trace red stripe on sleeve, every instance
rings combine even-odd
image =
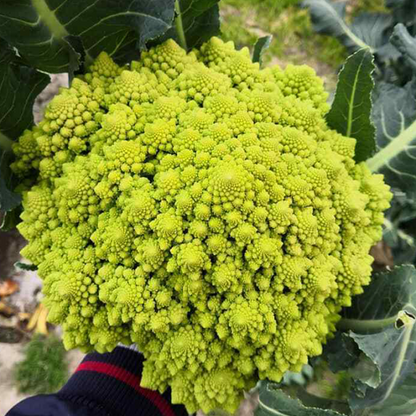
[[[76,370],[76,372],[81,371],[91,371],[107,375],[112,377],[128,385],[137,391],[141,395],[150,400],[159,410],[163,416],[175,416],[175,414],[166,400],[158,393],[154,391],[140,387],[140,378],[137,376],[124,369],[114,365],[100,362],[88,361],[87,362],[81,363]]]

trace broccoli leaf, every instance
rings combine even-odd
[[[405,60],[414,71],[416,71],[416,39],[411,36],[408,31],[404,25],[400,23],[395,26],[391,39],[391,43],[401,52]]]
[[[386,14],[372,14],[366,13],[359,16],[354,20],[350,26],[345,22],[346,6],[347,2],[343,1],[334,3],[327,0],[304,0],[302,6],[309,9],[314,29],[317,33],[334,36],[351,52],[357,51],[362,48],[369,48],[373,54],[380,47],[386,43],[387,30],[392,26],[392,17]]]
[[[398,188],[407,193],[409,197],[415,197],[416,191],[416,79],[401,87],[386,83],[380,83],[373,96],[374,102],[373,119],[377,129],[377,144],[380,150],[366,162],[371,171],[384,174],[386,182],[391,186]]]
[[[269,47],[273,38],[274,37],[270,35],[259,38],[254,45],[254,47],[252,61],[257,62],[261,65],[262,63],[262,56],[264,53]]]
[[[18,57],[13,49],[9,46],[5,40],[0,38],[0,132],[3,136],[3,149],[7,147],[7,138],[14,140],[27,128],[33,124],[33,117],[32,110],[33,104],[37,96],[46,86],[50,80],[49,76],[34,69],[29,67]]]
[[[401,22],[407,25],[416,24],[416,2],[413,0],[385,0],[385,6],[393,11],[392,12],[395,22]]]
[[[413,266],[408,265],[394,268],[391,272],[375,274],[372,282],[362,295],[355,297],[351,308],[347,308],[344,313],[345,318],[340,321],[339,328],[350,331],[345,335],[351,338],[365,355],[365,359],[356,365],[352,374],[356,379],[355,387],[352,391],[350,397],[350,405],[353,410],[362,409],[368,409],[379,405],[388,398],[394,389],[398,387],[415,368],[414,363],[416,355],[416,270]],[[375,364],[373,368],[374,374],[369,373],[368,358]],[[363,371],[362,365],[366,367]]]
[[[21,202],[21,196],[12,191],[13,187],[13,177],[9,167],[11,156],[11,152],[0,149],[0,210],[6,212],[11,210],[17,207]]]
[[[16,139],[21,133],[33,123],[33,118],[32,109],[34,101],[37,96],[49,82],[49,76],[25,65],[22,61],[10,47],[5,40],[0,38],[0,157],[0,211],[8,211],[13,209],[19,205],[21,201],[21,197],[12,191],[14,187],[14,183],[13,176],[9,167],[12,157],[11,148],[12,141]]]
[[[350,405],[353,410],[362,409],[366,409],[372,406],[379,404],[385,400],[397,386],[401,384],[406,377],[414,371],[414,360],[416,357],[416,336],[414,328],[415,316],[409,317],[409,321],[401,327],[398,327],[401,317],[393,324],[386,328],[381,332],[376,334],[364,335],[356,334],[350,331],[350,335],[365,355],[351,374],[357,378],[361,385],[360,390],[353,389],[350,396]],[[372,371],[369,369],[368,360],[374,364]],[[367,387],[362,389],[363,382]]]
[[[382,403],[368,410],[365,416],[389,416],[393,415],[408,416],[415,416],[416,400],[416,373],[414,372],[406,378],[402,384],[398,388],[394,389],[388,398]]]
[[[340,323],[350,329],[362,333],[375,333],[395,322],[399,312],[404,311],[410,314],[416,314],[416,270],[414,266],[408,265],[395,267],[392,271],[377,273],[373,276],[371,284],[366,288],[363,294],[353,297],[352,306],[344,310],[343,318]]]
[[[394,192],[394,197],[392,201],[391,208],[386,212],[386,216],[384,221],[383,238],[387,245],[391,248],[395,264],[412,264],[416,258],[416,201],[406,197],[406,195],[400,192]]]
[[[107,51],[114,59],[127,58],[129,50],[137,55],[137,50],[143,49],[147,41],[159,37],[172,26],[174,15],[174,0],[70,0],[3,0],[0,17],[0,35],[19,51],[20,56],[32,66],[49,73],[71,72],[78,63],[78,53],[85,54],[87,64],[102,51]],[[79,37],[85,51],[74,50],[74,37]]]
[[[361,353],[359,357],[359,361],[353,366],[348,369],[349,373],[355,381],[355,385],[353,386],[357,395],[363,397],[366,392],[368,387],[376,388],[380,385],[381,381],[381,375],[379,369],[372,359],[363,353]],[[352,341],[352,333],[349,334]]]
[[[357,141],[355,155],[356,162],[360,162],[366,160],[374,153],[375,147],[375,128],[371,120],[371,110],[372,106],[371,95],[374,85],[372,74],[375,68],[374,63],[374,59],[369,49],[361,49],[349,57],[340,72],[334,101],[330,110],[326,117],[327,123],[331,128],[348,137],[355,138]]]
[[[189,50],[199,46],[212,37],[220,33],[220,21],[218,4],[220,0],[176,0],[176,13],[175,26],[167,31],[158,42],[171,38],[175,39],[184,49]]]
[[[416,197],[416,76],[412,80],[402,87],[388,83],[380,83],[377,88],[373,97],[374,101],[373,119],[377,128],[377,144],[380,149],[376,155],[367,161],[369,168],[374,172],[379,172],[384,174],[388,184],[407,193],[409,198]],[[395,29],[390,41],[402,52],[404,61],[416,72],[416,39],[410,36],[407,30],[403,25],[399,24]]]
[[[384,226],[383,237],[388,246],[392,248],[394,255],[394,260],[395,264],[413,263],[416,258],[416,238],[411,234],[402,229],[399,228],[400,224],[395,224],[386,218],[384,222]]]
[[[3,217],[0,221],[0,231],[6,232],[14,229],[20,221],[21,207],[21,205],[20,205],[10,211],[4,212],[3,211],[0,215],[3,215]]]
[[[307,401],[309,404],[304,404],[298,399],[294,399],[288,396],[285,392],[280,389],[278,384],[265,381],[260,383],[259,394],[259,405],[255,412],[255,416],[339,416],[345,414],[331,409],[334,407],[338,407],[341,405],[333,401],[310,395],[305,392],[302,393],[298,390],[298,396],[303,396],[303,401]]]
[[[337,331],[332,339],[328,340],[327,344],[324,346],[323,355],[328,363],[330,370],[335,373],[346,370],[354,366],[358,362],[359,356],[359,350],[354,342],[347,334]]]

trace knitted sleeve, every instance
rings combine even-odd
[[[162,395],[157,392],[140,387],[140,378],[143,366],[143,356],[135,350],[119,346],[111,353],[98,354],[94,353],[88,354],[81,363],[69,380],[59,392],[51,395],[41,395],[24,400],[8,412],[6,416],[50,416],[60,414],[72,416],[186,416],[187,412],[182,405],[172,405],[170,401],[170,393],[169,389]]]

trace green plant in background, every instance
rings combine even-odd
[[[296,64],[306,64],[315,68],[320,76],[324,78],[328,90],[332,91],[336,84],[336,72],[345,60],[348,54],[344,47],[334,38],[326,35],[320,36],[315,36],[307,10],[301,8],[301,0],[278,1],[274,0],[267,1],[259,0],[223,0],[222,14],[227,23],[222,28],[222,36],[224,40],[233,40],[237,47],[252,46],[256,37],[264,35],[271,35],[275,38],[265,59],[265,65],[273,64],[277,62],[283,66],[289,63]],[[384,9],[380,0],[347,1],[348,9],[347,18],[356,15],[361,11],[372,12],[378,12]]]
[[[375,57],[377,69],[374,75],[376,83],[383,82],[403,86],[413,79],[413,69],[411,64],[408,60],[403,58],[399,45],[394,40],[390,41],[396,26],[401,23],[407,30],[410,36],[416,36],[416,3],[412,0],[385,0],[384,7],[375,8],[375,12],[361,12],[357,10],[351,22],[346,18],[347,1],[317,0],[306,0],[302,2],[302,6],[308,9],[311,16],[314,30],[320,34],[334,37],[351,53],[361,48],[369,48]]]
[[[265,64],[273,64],[277,61],[284,65],[289,63],[296,64],[308,64],[315,67],[321,76],[325,76],[325,81],[331,89],[335,86],[334,70],[338,68],[345,59],[347,55],[341,46],[330,37],[311,37],[313,32],[307,12],[299,7],[300,0],[277,1],[243,0],[223,0],[222,17],[227,20],[227,25],[222,27],[222,39],[227,40],[233,40],[238,48],[245,46],[251,47],[254,43],[256,38],[262,35],[270,35],[279,40],[272,43],[270,47],[270,52],[265,58]],[[315,58],[319,55],[319,60]]]
[[[236,409],[244,391],[260,381],[258,414],[332,416],[343,414],[383,416],[399,405],[404,415],[415,410],[407,399],[415,395],[416,323],[416,269],[404,264],[384,273],[371,273],[369,247],[381,237],[382,212],[390,198],[380,173],[402,198],[407,205],[415,196],[416,103],[414,78],[403,87],[389,82],[375,88],[373,49],[360,47],[347,60],[340,73],[334,100],[329,110],[321,82],[308,66],[260,69],[259,63],[270,40],[262,32],[251,57],[247,49],[238,51],[215,37],[219,32],[219,2],[204,0],[157,0],[146,3],[117,2],[112,5],[83,0],[84,14],[74,4],[63,0],[56,15],[43,0],[14,2],[5,0],[0,18],[1,55],[0,81],[0,130],[3,134],[0,185],[0,202],[2,210],[20,209],[20,193],[26,206],[19,227],[31,242],[25,252],[39,269],[52,321],[63,322],[66,346],[110,350],[118,341],[137,342],[147,357],[141,384],[162,391],[170,384],[174,403],[185,403],[189,410]],[[73,84],[58,95],[46,111],[45,120],[33,128],[30,108],[37,93],[49,80],[45,72],[69,72]],[[320,356],[334,375],[336,386],[320,398],[310,387],[319,382],[319,371],[311,382],[307,357]],[[416,74],[412,36],[400,26],[394,31],[395,43],[406,65]],[[285,374],[286,370],[303,371],[301,377]],[[31,13],[20,17],[22,2]],[[308,360],[312,369],[319,362]],[[32,24],[41,21],[41,31]],[[22,177],[18,181],[9,168]]]
[[[40,394],[47,394],[57,391],[66,381],[68,377],[68,364],[66,360],[66,352],[60,339],[54,336],[45,337],[41,335],[35,335],[25,347],[24,355],[24,359],[16,364],[14,371],[14,376],[17,388],[21,393]]]
[[[412,123],[413,119],[414,97],[415,48],[416,24],[416,3],[412,0],[385,0],[384,5],[379,1],[378,8],[374,8],[374,12],[357,13],[350,23],[346,17],[346,2],[334,2],[330,0],[306,0],[301,4],[309,9],[314,27],[317,33],[333,36],[351,53],[363,47],[369,48],[375,56],[376,71],[374,75],[375,87],[373,98],[375,104],[373,118],[378,128],[376,137],[378,148],[384,148],[394,138],[414,135],[415,127]],[[393,251],[395,263],[414,262],[416,258],[416,204],[414,195],[403,194],[397,181],[392,183],[396,196],[386,216],[384,238]],[[398,123],[386,129],[384,120],[391,117]],[[408,150],[412,159],[413,146],[409,143]],[[385,153],[389,152],[394,146],[391,142]],[[416,180],[409,175],[408,180]],[[368,6],[363,3],[362,7]]]

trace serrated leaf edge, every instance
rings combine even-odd
[[[336,415],[345,416],[345,415],[336,411],[331,409],[331,410],[314,407],[306,406],[302,403],[300,399],[296,398],[293,398],[286,394],[283,390],[279,389],[280,392],[285,395],[289,399],[299,403],[302,408],[306,410],[318,410],[326,413],[331,412]],[[258,402],[259,400],[259,406],[261,407],[265,410],[278,416],[287,416],[287,414],[282,413],[275,409],[271,408],[263,403],[262,404],[261,397],[261,393],[259,396]],[[266,387],[266,391],[273,393],[273,391],[269,387],[271,383],[268,383]]]

